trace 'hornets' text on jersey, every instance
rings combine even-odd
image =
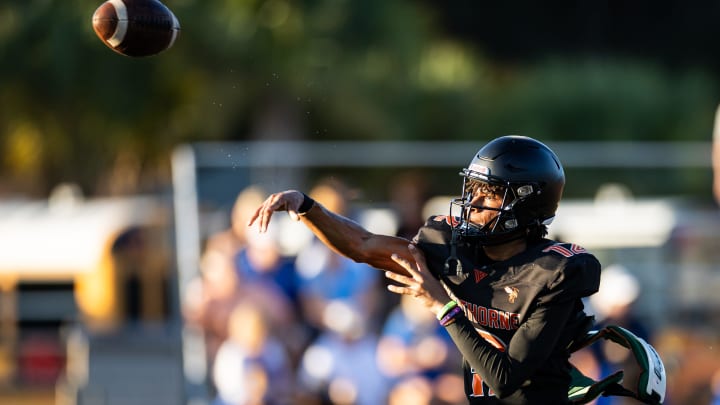
[[[570,368],[568,346],[575,338],[585,333],[588,323],[581,299],[598,291],[601,265],[594,256],[579,246],[545,239],[506,261],[496,262],[488,259],[480,245],[466,241],[456,246],[455,258],[461,263],[463,274],[443,270],[450,254],[451,230],[452,219],[445,216],[430,217],[413,240],[425,254],[428,266],[434,275],[444,281],[452,298],[463,308],[466,317],[448,326],[448,331],[464,357],[465,390],[471,404],[568,404],[567,394]]]

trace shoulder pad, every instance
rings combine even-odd
[[[415,237],[413,238],[413,242],[420,244],[445,244],[450,242],[452,229],[452,222],[447,215],[438,215],[428,218],[424,225],[419,230]]]
[[[538,256],[534,263],[544,269],[549,270],[547,284],[548,290],[541,300],[562,300],[588,296],[598,291],[600,280],[601,266],[597,258],[581,246],[568,243],[551,242],[537,246],[535,252]]]
[[[420,229],[412,241],[424,252],[430,271],[437,277],[445,272],[447,262],[451,255],[452,225],[453,221],[448,216],[440,215],[430,217]],[[463,260],[463,254],[458,251],[458,259]]]

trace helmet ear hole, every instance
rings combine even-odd
[[[516,191],[518,196],[519,197],[524,197],[528,196],[532,194],[534,190],[532,185],[525,185],[518,187]]]
[[[517,219],[513,219],[510,219],[504,222],[504,225],[506,229],[514,229],[518,227],[518,223]]]

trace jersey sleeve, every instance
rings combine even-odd
[[[482,379],[501,398],[512,394],[526,381],[549,359],[554,350],[564,349],[564,345],[558,345],[560,340],[564,340],[569,324],[573,323],[574,314],[577,308],[571,305],[555,304],[536,308],[530,317],[524,322],[506,347],[501,347],[496,343],[484,339],[467,318],[461,317],[447,328],[448,332],[466,361]]]
[[[594,255],[587,253],[572,256],[570,259],[563,261],[558,265],[553,277],[549,281],[543,294],[538,297],[538,301],[540,305],[547,305],[557,302],[565,302],[591,295],[598,291],[600,280],[600,264]]]

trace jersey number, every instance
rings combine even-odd
[[[587,250],[580,246],[574,244],[570,244],[569,247],[565,244],[558,243],[543,249],[543,252],[547,252],[552,251],[561,255],[567,258],[569,258],[577,254],[587,253]]]
[[[474,369],[471,369],[472,377],[472,396],[475,397],[495,396],[493,390],[484,383],[481,376],[476,373]],[[502,352],[506,352],[507,345],[498,337],[482,329],[475,329],[481,337],[482,337],[495,348]]]

